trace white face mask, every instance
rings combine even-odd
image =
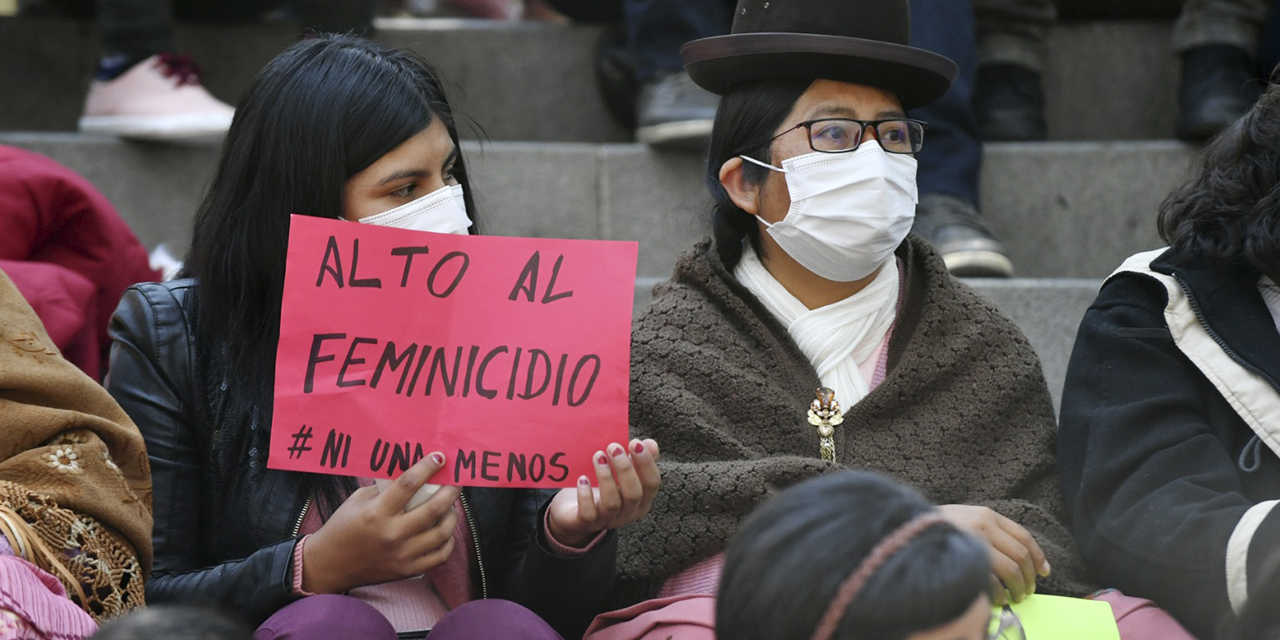
[[[910,155],[885,153],[876,140],[868,140],[853,152],[836,154],[816,152],[784,160],[780,169],[746,156],[739,156],[744,160],[784,174],[792,203],[784,220],[771,224],[761,219],[776,242],[786,253],[811,272],[832,281],[851,282],[867,277],[889,259],[911,229],[917,201],[916,175],[917,161]]]
[[[451,185],[437,190],[405,204],[387,211],[360,219],[359,222],[363,223],[407,229],[457,235],[466,235],[472,223],[466,212],[463,187],[459,185]]]

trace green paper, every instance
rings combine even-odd
[[[1011,607],[1021,622],[1027,640],[1121,640],[1110,604],[1103,601],[1045,595],[1032,595]]]

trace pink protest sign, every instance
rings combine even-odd
[[[572,486],[581,474],[595,479],[590,456],[611,442],[625,443],[627,436],[630,330],[638,244],[625,242],[444,235],[294,215],[291,224],[275,380],[275,400],[269,460],[271,468],[378,478],[393,478],[432,450],[445,452],[449,463],[431,482],[475,486]]]

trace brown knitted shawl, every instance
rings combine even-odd
[[[679,260],[671,280],[655,288],[655,298],[634,325],[630,417],[634,437],[655,437],[661,448],[663,485],[649,516],[620,530],[618,605],[651,597],[666,578],[723,550],[738,524],[767,496],[801,480],[842,467],[876,471],[913,486],[937,504],[985,505],[1027,527],[1045,551],[1053,570],[1037,592],[1078,596],[1091,590],[1065,521],[1055,459],[1056,427],[1052,405],[1037,355],[1017,327],[984,297],[948,274],[940,258],[920,239],[912,235],[897,251],[905,263],[906,295],[888,347],[888,373],[883,383],[847,412],[834,437],[839,465],[818,459],[818,436],[805,415],[820,383],[817,373],[780,323],[726,270],[707,239]]]
[[[0,506],[14,511],[74,578],[88,598],[73,597],[94,619],[105,620],[143,604],[143,579],[151,569],[151,481],[143,439],[137,428],[104,388],[61,357],[37,316],[8,278],[0,271]],[[74,583],[55,570],[71,595],[77,593]]]

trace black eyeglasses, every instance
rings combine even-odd
[[[843,118],[825,118],[804,121],[772,138],[776,139],[792,131],[803,128],[807,131],[810,147],[815,151],[825,153],[844,153],[856,150],[863,141],[863,132],[869,127],[874,128],[876,138],[884,152],[900,154],[915,154],[922,149],[926,123],[918,120],[902,118],[869,121]]]

